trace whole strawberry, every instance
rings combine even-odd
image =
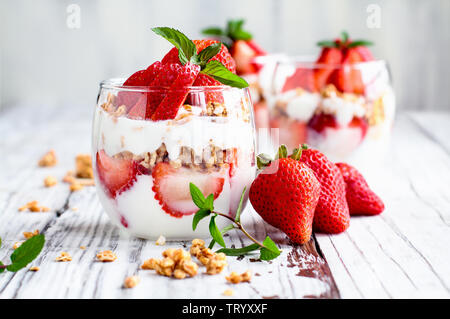
[[[257,213],[268,223],[281,230],[294,242],[298,244],[304,244],[310,240],[314,215],[314,211],[318,202],[320,194],[320,184],[315,176],[313,171],[304,163],[298,161],[301,150],[288,157],[286,148],[283,145],[280,149],[278,158],[274,161],[267,161],[263,164],[258,157],[258,167],[267,166],[258,176],[251,185],[249,196],[250,201]]]
[[[321,191],[320,198],[315,211],[313,227],[315,231],[326,233],[340,233],[344,231],[349,227],[350,221],[350,216],[345,193],[345,183],[342,175],[338,167],[333,163],[322,153],[315,149],[309,149],[306,145],[302,145],[303,150],[300,160],[309,166],[314,172],[321,186]]]
[[[370,189],[366,181],[362,175],[357,169],[350,165],[345,163],[336,163],[342,174],[346,185],[346,197],[349,209],[351,215],[377,215],[384,211],[384,204],[380,198]]]

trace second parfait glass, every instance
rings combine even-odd
[[[270,127],[278,131],[277,142],[285,144],[291,149],[305,143],[324,152],[331,160],[349,162],[361,168],[369,168],[373,163],[381,160],[387,149],[395,112],[395,99],[390,79],[387,63],[381,60],[351,64],[339,64],[335,65],[314,63],[307,58],[298,57],[279,62],[274,73],[273,82],[274,101],[270,106]]]

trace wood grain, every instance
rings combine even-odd
[[[391,150],[381,169],[372,171],[367,177],[370,185],[386,202],[386,210],[382,215],[373,217],[353,217],[348,232],[333,236],[318,234],[305,246],[292,246],[285,236],[264,222],[248,207],[242,217],[246,227],[261,241],[268,233],[282,249],[282,256],[271,262],[256,261],[254,257],[237,258],[228,257],[229,265],[223,274],[215,276],[200,274],[193,278],[180,281],[158,276],[152,272],[138,269],[145,259],[158,256],[168,247],[189,248],[189,242],[170,242],[165,246],[156,246],[154,242],[128,237],[110,223],[99,202],[94,187],[87,187],[78,192],[70,193],[67,185],[61,183],[51,188],[43,188],[44,176],[51,175],[61,179],[68,169],[73,169],[75,154],[90,151],[90,113],[75,113],[68,109],[50,109],[26,115],[20,108],[12,109],[0,117],[0,167],[6,168],[0,172],[0,234],[3,240],[0,259],[7,262],[14,243],[23,239],[22,232],[37,229],[46,234],[47,242],[41,255],[31,264],[42,268],[37,272],[23,270],[16,273],[4,273],[0,275],[0,298],[230,298],[222,295],[223,291],[230,288],[235,291],[234,298],[371,298],[450,297],[449,249],[450,235],[450,191],[449,114],[415,113],[401,114],[396,121]],[[251,269],[254,275],[250,284],[229,285],[224,278],[231,271],[240,272]],[[59,164],[51,168],[39,168],[36,164],[38,158],[51,147],[58,153]],[[52,209],[46,213],[17,212],[17,208],[34,198]],[[97,262],[95,256],[97,252],[106,249],[115,250],[119,260],[108,264]],[[247,241],[233,230],[225,239],[228,245],[242,246]],[[123,289],[122,284],[125,277],[136,274],[142,279],[134,289]],[[70,263],[59,263],[54,260],[61,251],[68,251],[74,258]]]

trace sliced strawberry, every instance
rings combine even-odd
[[[198,209],[192,201],[189,188],[189,183],[194,183],[202,192],[205,197],[210,194],[214,194],[214,198],[218,197],[222,191],[225,179],[221,173],[214,175],[210,173],[203,173],[195,170],[182,167],[178,168],[174,168],[169,163],[159,162],[152,171],[153,181],[153,190],[155,194],[155,199],[158,200],[163,210],[170,215],[174,217],[180,218],[185,215],[190,215],[196,212]]]
[[[191,101],[193,105],[200,105],[204,103],[206,104],[209,102],[214,102],[222,104],[224,103],[223,95],[219,90],[215,91],[211,89],[211,91],[205,93],[203,102],[203,94],[198,97],[199,98],[191,96]],[[215,80],[209,76],[205,74],[199,74],[196,79],[193,85],[196,86],[219,86],[223,84]]]
[[[158,73],[161,67],[161,62],[157,61],[151,65],[145,70],[141,70],[136,72],[127,79],[123,84],[123,86],[148,86],[154,79]],[[129,111],[136,103],[144,93],[140,92],[123,91],[118,93],[117,105],[125,105]]]
[[[147,104],[147,99],[148,95],[146,94],[142,94],[134,106],[130,108],[129,112],[128,113],[128,118],[135,119],[142,119],[142,120],[146,118]]]
[[[183,66],[181,68],[176,79],[172,84],[161,102],[156,109],[152,116],[152,120],[156,121],[159,120],[166,120],[175,118],[177,114],[179,109],[183,104],[186,98],[189,91],[187,87],[193,84],[197,76],[200,71],[200,66],[192,64],[188,62]]]
[[[249,42],[244,40],[235,41],[231,50],[231,53],[235,61],[236,65],[236,72],[239,74],[252,74],[258,71],[253,62],[253,59],[262,54],[260,54],[255,50],[253,45],[249,45]]]
[[[320,56],[316,62],[320,66],[314,71],[314,76],[315,86],[318,91],[325,86],[330,75],[336,68],[341,62],[343,57],[342,53],[340,49],[336,48],[325,47],[323,48]]]
[[[361,60],[365,62],[372,61],[374,60],[373,56],[371,52],[367,47],[363,46],[356,46],[358,47],[354,47],[354,50],[358,52],[361,58]]]
[[[329,114],[319,113],[321,114],[316,114],[312,117],[308,123],[308,126],[313,129],[317,132],[320,133],[327,128],[338,128],[339,126],[334,115],[330,114]]]
[[[364,138],[367,132],[368,128],[368,123],[367,119],[354,116],[352,120],[349,124],[348,126],[351,127],[356,128],[360,128],[361,130],[361,140]]]
[[[173,64],[164,64],[161,68],[158,74],[155,79],[151,83],[152,91],[148,93],[147,104],[147,109],[145,118],[150,119],[157,108],[166,95],[168,90],[177,78],[180,72],[183,68],[181,64],[171,63]],[[157,90],[160,88],[160,91]]]
[[[135,162],[131,159],[119,158],[115,158],[108,156],[104,150],[97,151],[96,160],[97,171],[100,180],[110,197],[114,198],[122,192],[132,186],[136,179],[137,170]]]
[[[297,68],[295,72],[291,76],[287,78],[281,92],[285,92],[293,89],[300,88],[304,89],[311,92],[316,92],[315,85],[315,81],[314,72],[312,69],[304,68]]]

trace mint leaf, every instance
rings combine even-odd
[[[189,184],[190,192],[191,196],[194,203],[198,208],[203,208],[205,200],[205,198],[201,191],[200,190],[195,184],[191,183]]]
[[[244,187],[240,200],[236,213],[235,220],[235,222],[240,222],[240,216],[242,208],[244,198],[246,190],[246,187]]]
[[[264,241],[263,240],[263,245],[266,247],[261,248],[260,253],[260,259],[263,260],[271,260],[279,256],[281,252],[280,251],[276,245],[270,238],[268,235]]]
[[[19,270],[25,267],[38,256],[42,249],[45,243],[45,239],[44,235],[40,234],[32,237],[27,240],[18,247],[13,253],[10,258],[12,263],[11,265],[8,265],[7,270],[14,272]]]
[[[221,230],[221,234],[223,235],[228,232],[228,231],[233,229],[235,228],[233,224],[231,224],[226,226]],[[212,249],[214,246],[216,242],[214,239],[212,239],[208,247],[208,248]]]
[[[226,247],[224,240],[220,231],[217,226],[215,222],[215,218],[218,216],[216,215],[212,217],[210,221],[209,228],[210,233],[213,238],[220,246],[225,247]]]
[[[207,62],[217,54],[220,52],[222,45],[222,43],[218,42],[220,43],[215,43],[209,46],[204,49],[199,53],[197,58],[200,65],[206,65]]]
[[[242,78],[228,70],[221,62],[215,60],[213,61],[209,61],[206,65],[204,69],[200,73],[208,75],[214,79],[226,85],[239,88],[244,88],[248,87],[248,83]]]
[[[5,268],[1,266],[5,266],[4,265],[0,260],[0,273],[4,272],[5,270]]]
[[[205,209],[199,209],[195,214],[193,218],[192,228],[195,232],[195,230],[199,222],[204,218],[210,215],[211,212],[209,210]]]
[[[214,209],[213,202],[214,204],[214,196],[213,194],[209,194],[204,203],[202,208],[205,209],[210,210],[208,211],[213,211]]]
[[[354,41],[347,46],[349,48],[360,46],[369,46],[373,45],[373,42],[364,40],[356,40]]]
[[[221,28],[217,27],[209,27],[211,28],[206,28],[201,31],[203,33],[201,34],[207,35],[220,36],[225,35]]]
[[[167,40],[171,43],[178,49],[179,53],[179,57],[180,61],[183,65],[190,61],[193,56],[196,56],[197,50],[195,44],[185,35],[181,32],[175,29],[167,27],[156,27],[151,30],[161,36]]]
[[[259,249],[261,247],[257,244],[255,243],[248,246],[240,248],[224,248],[220,249],[217,251],[215,252],[217,253],[221,252],[226,254],[228,256],[238,256],[243,255],[249,252]]]

